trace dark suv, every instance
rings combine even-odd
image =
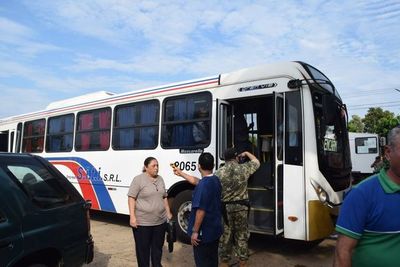
[[[0,153],[0,266],[12,267],[39,266],[80,266],[93,260],[93,243],[90,228],[89,212],[90,204],[86,202],[77,191],[61,173],[46,160],[38,156],[26,154],[20,154]]]

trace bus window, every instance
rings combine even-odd
[[[21,151],[21,145],[22,141],[21,143],[22,133],[22,123],[20,123],[22,122],[18,123],[17,128],[16,139],[15,148],[15,152],[18,153]]]
[[[45,119],[40,119],[38,120],[37,120],[25,122],[24,127],[23,136],[22,151],[30,153],[30,152],[35,153],[43,152],[44,141],[45,127]]]
[[[13,130],[10,135],[10,152],[15,152],[13,151],[14,143],[14,137],[15,133]]]
[[[78,151],[99,151],[108,150],[110,141],[111,110],[110,108],[104,108],[95,110],[82,112],[78,113],[77,122],[77,127],[75,143],[75,149]]]
[[[70,115],[65,115],[57,117],[49,118],[48,121],[48,125],[46,139],[46,152],[67,152],[72,151],[73,136],[74,122],[74,114],[68,114]]]
[[[222,102],[219,107],[219,113],[218,124],[219,134],[218,141],[219,147],[218,152],[219,150],[219,157],[220,159],[224,159],[224,152],[228,147],[232,147],[233,145],[233,133],[232,128],[233,128],[232,124],[233,124],[232,106],[227,103]]]
[[[286,123],[285,132],[286,130],[285,157],[285,164],[301,165],[303,164],[302,155],[302,121],[301,100],[300,91],[296,91],[294,92],[289,92],[285,94],[285,98],[286,104],[285,106],[286,110],[286,115],[285,117]]]
[[[159,102],[155,100],[153,101],[149,101],[138,103],[117,106],[115,109],[115,114],[112,145],[115,150],[146,149],[153,149],[157,147],[158,143],[159,119]]]
[[[206,93],[194,94],[183,96],[167,98],[164,103],[163,110],[162,144],[163,148],[203,148],[209,145],[210,141],[211,94],[207,92]]]

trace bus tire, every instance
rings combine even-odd
[[[178,240],[184,243],[190,244],[190,238],[187,234],[188,223],[191,209],[191,205],[192,191],[190,190],[186,190],[181,192],[174,198],[172,210],[173,212],[173,218],[176,223],[176,235]]]

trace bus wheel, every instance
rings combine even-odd
[[[187,234],[187,231],[189,222],[189,218],[191,210],[191,204],[192,190],[185,190],[178,194],[174,199],[173,204],[173,209],[172,207],[174,219],[176,223],[176,231],[177,239],[183,243],[190,244],[190,238]]]

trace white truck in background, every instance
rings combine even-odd
[[[375,162],[376,158],[380,156],[380,140],[378,134],[370,133],[361,133],[349,132],[349,140],[351,156],[352,164],[352,169],[353,183],[357,183],[367,177],[374,173],[374,169],[371,165]]]

